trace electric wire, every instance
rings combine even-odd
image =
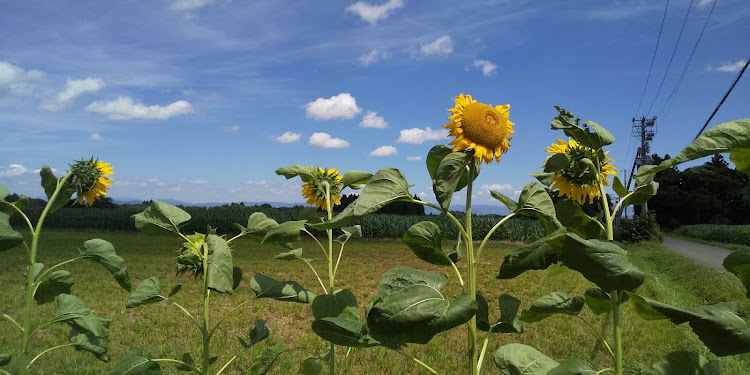
[[[668,64],[653,100],[649,108],[646,112],[648,115],[651,111],[658,98],[662,88],[667,76],[677,49],[681,40],[681,36],[683,35],[684,28],[688,19],[691,9],[692,9],[694,0],[691,0],[690,4],[687,11],[676,42],[669,60]]]
[[[655,59],[658,49],[664,25],[669,4],[669,0],[667,0],[658,36],[657,41],[652,58],[649,70],[647,77],[637,109],[635,112],[636,117],[638,113],[642,104],[643,99],[647,88]]]
[[[698,133],[695,138],[696,140],[700,136],[714,116],[720,108],[740,79],[750,63],[750,56],[744,66],[740,71],[737,77],[732,84],[719,103]]]
[[[718,1],[719,0],[714,0],[713,4],[704,23],[703,27],[690,54],[684,67],[673,89],[664,104],[659,111],[656,117],[660,116],[678,90],[679,87],[684,76],[698,46],[706,29],[707,26],[713,11]]]

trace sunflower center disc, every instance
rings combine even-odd
[[[491,150],[498,148],[502,142],[504,132],[502,126],[501,118],[496,109],[488,105],[481,103],[471,103],[465,107],[462,123],[462,127],[467,138],[478,145],[482,145]]]

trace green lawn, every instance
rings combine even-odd
[[[104,342],[113,358],[110,363],[100,362],[88,353],[64,349],[50,352],[34,364],[35,374],[105,374],[132,347],[146,344],[148,356],[175,358],[188,351],[196,359],[200,346],[198,332],[175,307],[163,303],[127,310],[124,305],[128,295],[101,266],[87,262],[77,262],[66,266],[76,280],[73,290],[98,315],[112,319],[111,337]],[[163,290],[168,291],[175,285],[183,284],[182,290],[174,299],[196,315],[201,309],[198,280],[174,275],[174,250],[181,244],[173,236],[152,236],[140,234],[48,231],[42,234],[38,261],[48,266],[73,256],[86,239],[102,238],[113,243],[117,251],[126,261],[134,285],[153,274],[161,279]],[[631,247],[631,259],[649,275],[641,292],[679,306],[733,300],[745,300],[743,287],[733,276],[701,266],[652,244]],[[261,350],[282,340],[291,347],[323,352],[325,344],[308,329],[312,320],[308,305],[285,303],[258,299],[233,315],[214,338],[213,345],[219,358],[214,371],[241,349],[236,336],[245,337],[255,318],[264,318],[272,332],[270,338],[245,354],[224,373],[243,374]],[[360,310],[373,298],[379,276],[389,268],[400,265],[444,272],[452,278],[444,290],[447,296],[455,296],[461,291],[449,268],[436,267],[420,261],[399,240],[359,240],[348,243],[340,268],[337,286],[352,290],[359,300]],[[591,284],[577,273],[561,266],[553,266],[545,271],[528,272],[515,279],[502,281],[495,278],[503,257],[510,248],[494,243],[484,254],[478,275],[479,289],[490,301],[490,306],[497,306],[497,297],[504,292],[521,299],[524,309],[537,298],[552,291],[561,291],[580,296]],[[494,336],[489,353],[504,343],[522,342],[533,346],[559,361],[573,355],[597,367],[611,367],[611,361],[587,325],[573,317],[553,317],[538,323],[526,325],[524,334]],[[686,325],[677,327],[665,321],[641,321],[626,304],[624,351],[629,370],[648,366],[673,350],[696,350],[709,357],[713,357]],[[241,267],[246,279],[255,273],[263,273],[280,280],[294,280],[317,293],[321,292],[318,283],[304,263],[274,260],[273,256],[282,250],[241,239],[233,243],[235,265]],[[426,374],[404,357],[382,348],[354,350],[347,356],[344,348],[339,348],[338,363],[341,374]],[[411,345],[404,350],[446,374],[464,373],[465,327],[438,335],[429,345]],[[23,290],[24,250],[17,248],[0,254],[0,311],[15,317],[21,313]],[[214,294],[212,314],[217,318],[241,302],[254,297],[245,280],[233,296]],[[67,327],[59,325],[46,328],[33,337],[32,353],[66,342]],[[721,358],[723,374],[750,374],[750,355]],[[18,344],[18,331],[8,322],[0,320],[0,352],[14,352]],[[273,374],[294,374],[305,354],[298,352],[283,356]],[[609,323],[606,316],[595,316],[586,308],[581,315],[600,329]],[[54,303],[35,307],[35,316],[40,322],[54,313]],[[311,240],[303,243],[308,257],[321,256]],[[499,374],[491,359],[484,364],[488,374]],[[171,366],[165,364],[163,374],[177,373]]]

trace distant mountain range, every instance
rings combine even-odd
[[[473,214],[480,215],[505,215],[509,214],[509,210],[505,206],[499,205],[473,205],[472,210]],[[213,207],[229,204],[229,202],[194,203],[181,201],[173,199],[159,199],[157,200],[173,205],[180,206]],[[298,205],[305,205],[302,203],[272,202],[241,202],[247,206],[259,206],[267,203],[273,207],[292,207]],[[113,198],[114,204],[140,204],[144,201],[142,199],[128,198]],[[451,205],[451,211],[457,211],[461,212],[465,211],[465,205]],[[438,214],[438,211],[429,207],[425,207],[425,214]]]

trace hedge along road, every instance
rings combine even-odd
[[[668,249],[683,255],[718,270],[724,271],[723,260],[733,251],[717,247],[672,237],[664,236],[663,245]]]

